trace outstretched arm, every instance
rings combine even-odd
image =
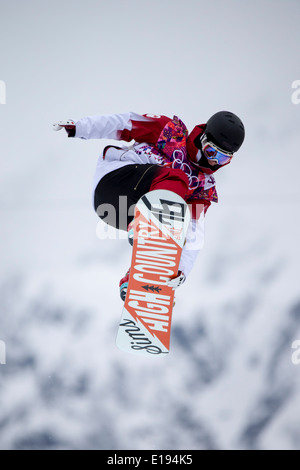
[[[138,114],[131,112],[121,114],[101,115],[86,117],[78,120],[61,121],[53,125],[53,130],[58,130],[65,128],[69,137],[75,137],[83,139],[99,139],[103,138],[107,139],[122,140],[129,142],[133,139],[138,142],[146,142],[150,144],[156,144],[159,137],[164,127],[171,120],[168,117],[148,114],[144,115]]]

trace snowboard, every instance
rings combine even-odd
[[[177,277],[179,263],[190,219],[190,214],[186,202],[174,192],[166,190],[155,190],[145,194],[136,204],[134,216],[134,235],[132,257],[128,287],[117,335],[116,342],[119,349],[139,355],[163,356],[169,352],[170,346],[171,325],[174,300],[174,289],[166,284],[169,278]]]

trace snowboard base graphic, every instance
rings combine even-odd
[[[117,336],[116,343],[119,349],[139,355],[163,355],[168,353],[170,348],[170,341],[172,314],[174,299],[174,290],[165,283],[170,279],[177,276],[179,263],[190,219],[188,207],[184,200],[175,193],[165,190],[155,190],[144,195],[138,202],[135,208],[134,225],[134,240],[128,288]]]

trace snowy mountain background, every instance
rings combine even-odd
[[[72,2],[68,0],[47,2],[13,0],[8,3],[0,0],[0,79],[6,83],[6,104],[0,104],[0,212],[1,216],[0,339],[6,344],[6,364],[0,364],[0,449],[300,449],[300,366],[292,363],[292,342],[300,338],[300,256],[299,187],[300,105],[292,103],[292,82],[300,78],[299,47],[300,3],[292,0],[214,1],[145,0]],[[74,141],[51,129],[53,121],[90,115],[130,111],[180,116],[190,130],[224,108],[241,116],[246,128],[246,141],[231,165],[216,173],[220,203],[210,208],[206,219],[206,244],[189,278],[176,294],[170,356],[139,358],[120,352],[114,344],[122,306],[117,283],[129,266],[131,250],[126,240],[99,240],[96,235],[98,221],[91,204],[92,180],[98,154],[108,141]]]

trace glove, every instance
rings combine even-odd
[[[76,130],[76,126],[74,121],[73,120],[70,120],[66,121],[60,121],[56,123],[53,124],[53,129],[54,131],[58,131],[64,128],[66,131],[68,135],[68,137],[75,137]]]
[[[174,290],[180,286],[185,282],[186,278],[186,277],[183,272],[179,271],[178,276],[169,280],[167,283],[168,286],[173,288],[173,290]]]

